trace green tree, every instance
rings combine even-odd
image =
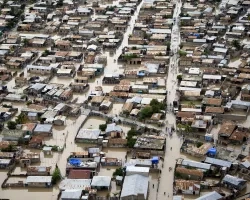
[[[23,124],[27,122],[28,120],[28,118],[26,114],[22,113],[20,113],[17,118],[16,121],[17,124]]]
[[[188,53],[182,50],[179,50],[178,52],[181,57],[184,56],[188,55],[186,54]]]
[[[177,75],[177,78],[180,82],[182,79],[182,75],[178,74],[180,75]]]
[[[203,144],[203,143],[198,141],[196,144],[197,149],[198,148],[202,146]]]
[[[63,6],[63,0],[59,0],[57,4],[58,8],[59,7]]]
[[[135,58],[139,57],[135,54],[131,54],[133,53],[129,54],[125,54],[124,56],[124,60],[130,60],[134,58]]]
[[[107,124],[101,124],[100,123],[99,128],[101,131],[105,131],[107,127]]]
[[[139,118],[143,120],[144,119],[151,117],[153,113],[152,107],[151,106],[147,106],[142,109],[141,110],[139,114]]]
[[[116,172],[113,172],[113,176],[123,176],[124,174],[124,172],[122,168],[120,168],[122,167],[118,168],[114,171]]]
[[[7,148],[1,149],[2,152],[13,152],[17,150],[17,149],[14,145],[10,144],[9,144]]]
[[[42,56],[46,57],[47,55],[48,57],[49,52],[50,51],[46,49],[42,54]]]
[[[157,113],[161,111],[159,110],[164,110],[165,108],[165,104],[164,104],[160,102],[156,99],[152,99],[150,103],[150,105],[152,108],[153,113]]]
[[[136,139],[132,138],[131,138],[127,140],[127,145],[129,148],[133,148],[136,142]]]
[[[189,107],[194,107],[195,105],[196,104],[192,101],[189,101],[188,104]]]
[[[232,42],[232,46],[236,48],[238,50],[242,49],[241,48],[241,46],[239,40],[233,40]]]
[[[184,126],[184,130],[187,134],[188,133],[192,131],[192,127],[188,124]]]
[[[10,130],[12,130],[16,129],[16,127],[17,123],[14,121],[8,121],[7,126]]]
[[[23,145],[24,143],[24,138],[22,137],[18,139],[18,145]]]
[[[28,46],[29,40],[26,38],[24,38],[23,42],[25,47]]]
[[[26,6],[26,4],[22,4],[20,8],[22,9],[20,10],[24,10],[24,9]]]
[[[15,24],[14,21],[9,21],[6,26],[9,30],[10,29],[13,28]]]
[[[132,128],[128,131],[127,136],[127,145],[129,148],[133,148],[136,142],[136,139],[133,137],[137,135],[137,133],[135,129],[133,128]]]
[[[168,41],[166,42],[167,50],[170,51],[170,49],[171,43]]]
[[[52,175],[52,184],[56,184],[57,182],[61,180],[62,177],[61,174],[60,170],[56,164],[56,167]]]

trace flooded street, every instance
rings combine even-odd
[[[173,191],[174,171],[169,169],[170,167],[175,168],[176,159],[181,157],[180,154],[180,148],[183,141],[180,137],[178,137],[175,132],[172,137],[167,136],[166,140],[166,150],[164,160],[164,167],[162,170],[159,187],[158,200],[166,199],[171,200],[172,198]],[[168,93],[167,98],[167,105],[171,107],[175,98],[175,94],[177,87],[178,62],[178,52],[180,41],[180,34],[178,22],[178,17],[181,11],[181,3],[176,1],[176,5],[173,17],[177,19],[172,29],[171,44],[171,49],[174,53],[170,60],[167,83],[167,89]],[[167,127],[174,126],[176,129],[176,122],[175,115],[171,112],[166,113]],[[166,195],[163,195],[165,191]]]
[[[175,97],[177,86],[178,62],[179,58],[178,51],[181,40],[180,35],[179,21],[178,17],[181,11],[182,3],[178,1],[174,11],[173,18],[176,19],[172,28],[171,39],[171,50],[174,55],[170,57],[166,86],[168,92],[167,101],[168,110],[166,114],[166,126],[162,128],[162,133],[166,136],[166,149],[163,162],[161,168],[161,174],[155,173],[150,173],[149,182],[149,200],[172,200],[173,196],[173,191],[174,171],[169,168],[174,168],[177,158],[190,158],[180,153],[180,148],[184,140],[175,133],[171,137],[166,134],[166,127],[176,127],[176,118],[172,111],[172,105]],[[41,162],[35,165],[46,166],[53,166],[52,171],[57,164],[64,178],[66,174],[66,169],[67,159],[72,152],[81,152],[89,147],[95,147],[98,145],[78,143],[75,143],[75,138],[77,133],[80,128],[89,129],[99,129],[99,125],[107,123],[104,118],[96,117],[89,117],[86,121],[87,115],[82,114],[77,118],[70,117],[66,119],[66,124],[63,126],[53,126],[53,137],[44,139],[45,145],[56,145],[62,148],[65,147],[63,152],[55,152],[51,155],[45,155],[40,150],[26,149],[25,153],[31,152],[40,154]],[[129,35],[133,33],[134,26],[141,8],[144,0],[138,6],[131,18],[126,31],[123,35],[123,39],[120,46],[112,52],[105,51],[101,53],[107,56],[107,63],[103,74],[89,81],[89,90],[85,93],[73,93],[73,99],[77,99],[76,103],[81,104],[87,99],[90,92],[95,90],[95,86],[102,86],[103,92],[108,93],[113,90],[114,85],[103,85],[102,82],[104,75],[117,73],[124,74],[124,66],[119,64],[117,61],[124,47],[128,46],[128,41]],[[58,185],[50,189],[44,188],[38,189],[16,188],[0,189],[0,198],[5,198],[13,200],[19,200],[20,198],[28,200],[56,200],[59,192]],[[126,154],[128,149],[124,148],[104,148],[100,151],[104,152],[107,158],[114,158],[121,159],[124,165]],[[49,83],[63,84],[67,88],[74,80],[71,78],[67,78],[54,76]],[[119,166],[101,166],[98,175],[103,176],[112,176],[115,170]],[[112,116],[118,116],[123,107],[123,103],[114,103],[112,108],[108,114]],[[126,138],[127,132],[132,128],[124,124],[119,124],[124,133],[121,138]],[[18,115],[21,111],[25,104],[20,103],[13,103],[13,106],[18,108]],[[26,171],[19,166],[15,169],[14,174],[22,174]],[[22,178],[10,178],[7,183],[22,181],[26,180]],[[112,181],[112,193],[121,190],[120,186],[116,186]],[[6,171],[0,171],[0,179],[3,180],[7,177]],[[13,78],[7,85],[11,90],[15,85],[15,82]],[[157,129],[161,129],[157,125],[146,124],[149,128],[153,127]],[[95,12],[91,17],[94,22],[98,15]],[[134,122],[133,118],[129,120],[138,125],[142,125],[142,122]],[[101,196],[106,196],[107,192],[97,192]],[[118,5],[120,1],[113,1],[111,5]],[[18,92],[22,92],[23,88],[19,88]],[[137,80],[135,77],[130,85]],[[153,2],[150,0],[145,0],[148,2]],[[237,60],[234,64],[239,64]],[[27,74],[27,70],[25,70],[25,75]],[[81,64],[85,64],[83,60]],[[190,199],[188,197],[184,199]]]

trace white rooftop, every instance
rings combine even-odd
[[[27,184],[32,183],[51,183],[52,179],[52,176],[28,176],[26,180]]]

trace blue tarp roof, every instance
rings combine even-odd
[[[74,166],[79,166],[81,162],[81,160],[79,159],[73,158],[72,157],[69,161],[70,164]]]
[[[150,160],[155,161],[159,161],[159,157],[157,156],[155,156]]]
[[[217,151],[216,148],[210,148],[208,151],[209,154],[216,154]]]

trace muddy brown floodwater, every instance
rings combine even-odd
[[[82,115],[76,119],[72,118],[68,118],[66,122],[67,125],[63,127],[55,126],[53,128],[53,137],[45,140],[46,144],[63,146],[66,138],[66,146],[65,150],[61,153],[55,153],[51,156],[45,156],[41,151],[37,150],[25,150],[25,152],[29,152],[40,153],[41,161],[38,165],[43,166],[50,166],[54,167],[57,162],[63,176],[65,176],[66,164],[67,159],[71,152],[77,151],[81,151],[85,148],[92,145],[77,143],[75,143],[74,140],[76,133],[86,116]],[[42,200],[48,199],[55,200],[59,191],[57,186],[52,189],[41,188],[41,189],[25,189],[20,188],[14,189],[0,189],[0,198],[5,198],[13,200],[17,199],[21,196],[26,199],[29,200],[33,199]],[[107,157],[116,157],[124,162],[125,155],[127,150],[119,148],[104,148],[102,152],[105,152]],[[83,128],[98,128],[100,124],[106,123],[104,119],[96,117],[91,117],[84,123]],[[111,176],[116,168],[117,167],[102,167],[98,175],[106,175]],[[14,174],[19,174],[25,173],[25,170],[19,167],[17,167],[14,172]],[[7,171],[0,171],[0,180],[4,180],[7,176]],[[126,134],[130,127],[125,125],[121,125],[121,127]],[[19,181],[15,177],[14,179],[11,178],[8,182]],[[113,189],[116,190],[115,185],[111,191],[114,192]],[[118,103],[117,108],[121,106]],[[98,194],[102,196],[102,193]]]

